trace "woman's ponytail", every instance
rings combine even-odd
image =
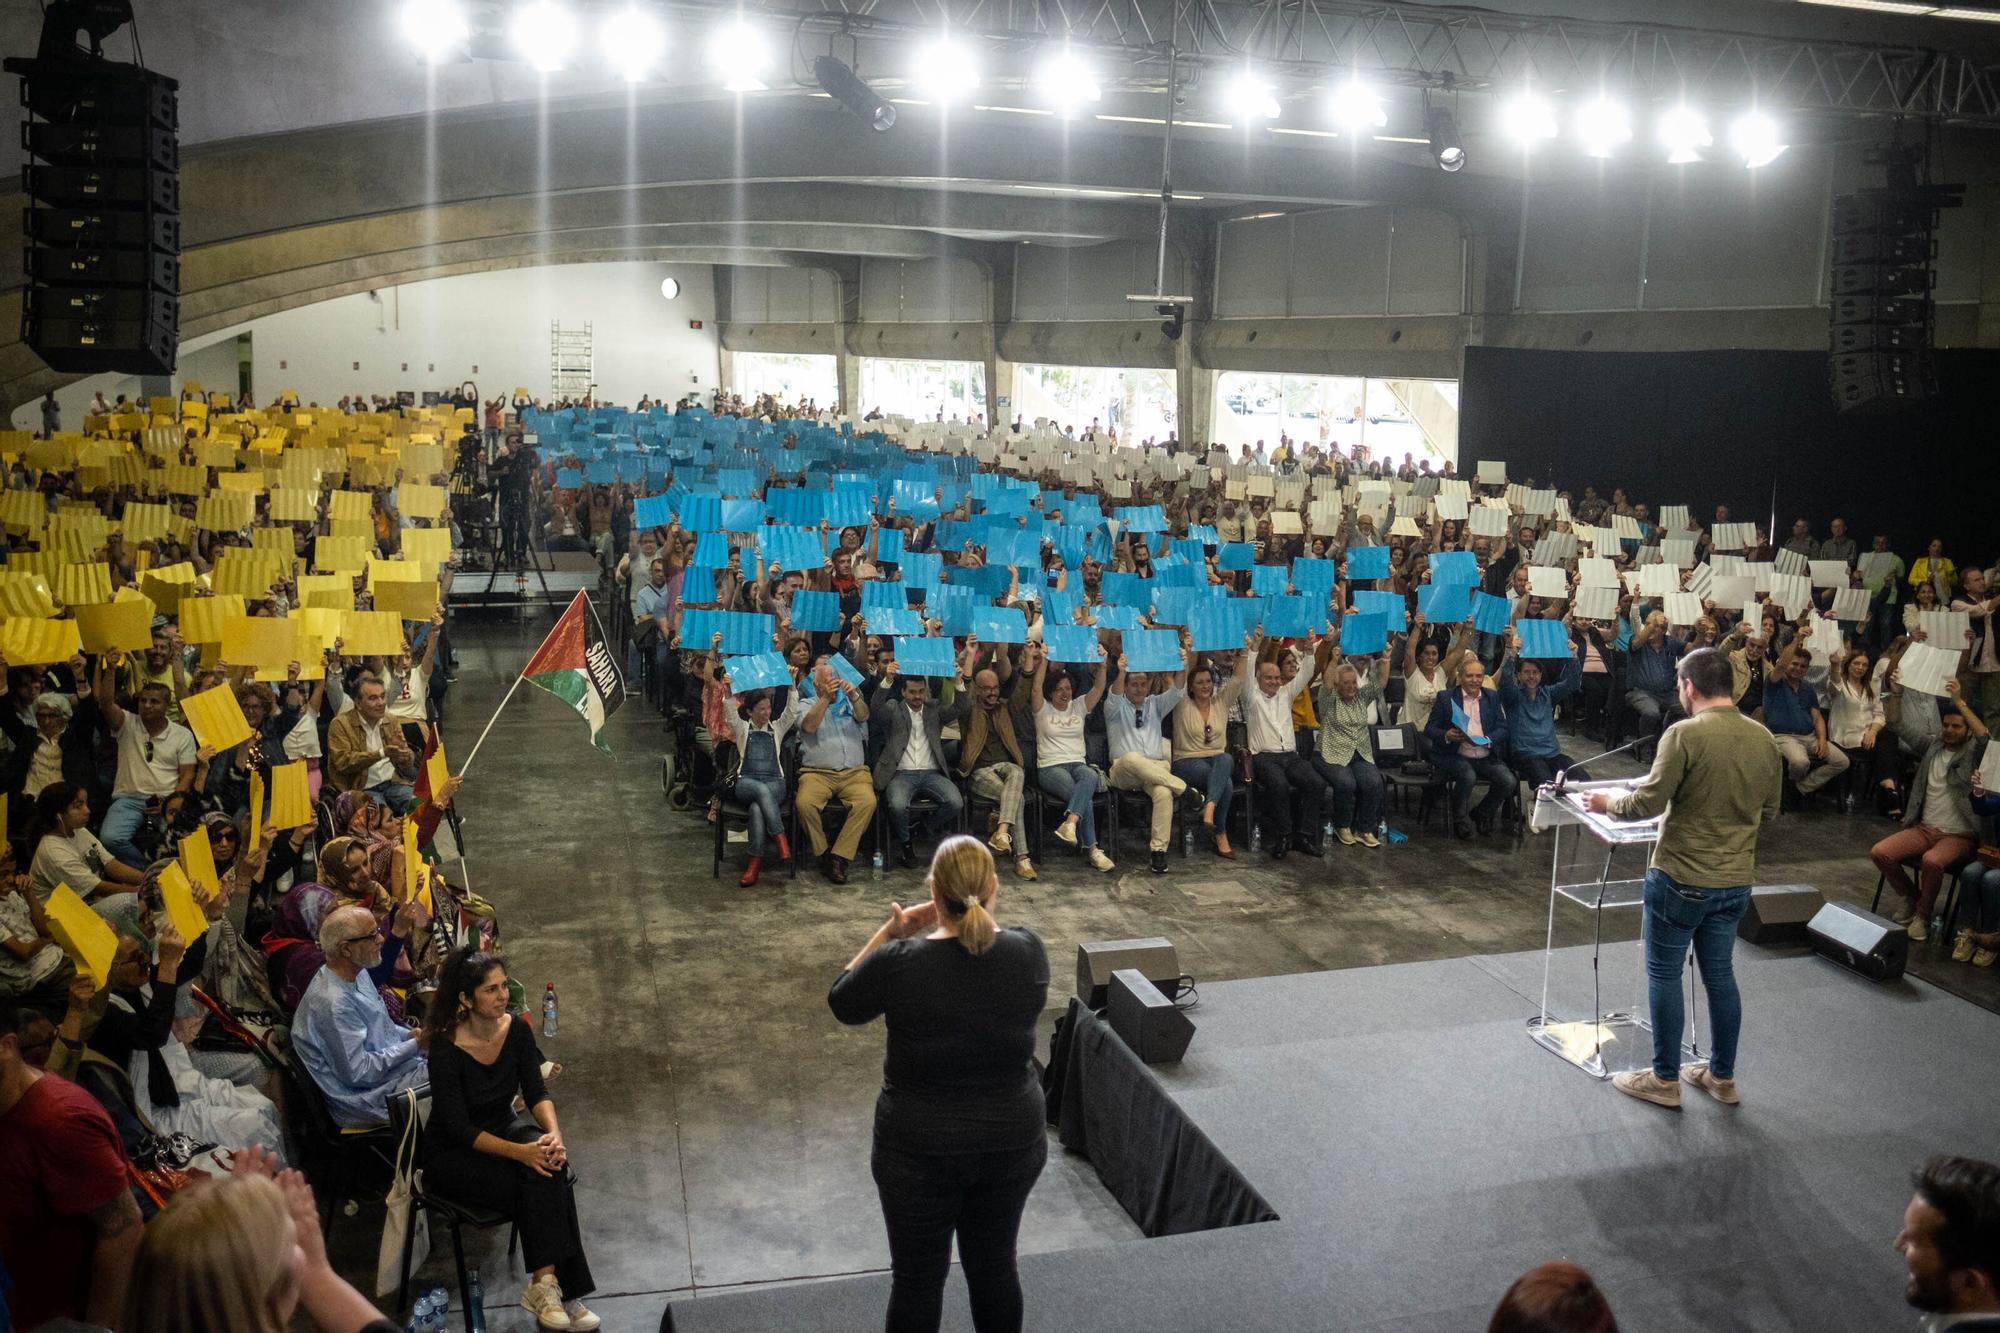
[[[982,955],[993,944],[997,925],[989,911],[975,898],[967,901],[958,931],[959,943],[974,956]]]
[[[957,922],[957,939],[970,955],[979,956],[992,946],[997,928],[993,917],[981,900],[988,894],[997,877],[993,859],[985,844],[970,836],[960,835],[948,838],[936,849],[929,877],[945,913]]]

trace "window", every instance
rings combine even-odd
[[[1101,430],[1114,433],[1122,443],[1162,442],[1174,432],[1176,417],[1176,375],[1170,370],[1022,364],[1015,371],[1015,399],[1011,415],[1030,425],[1039,418],[1048,418],[1060,431],[1072,426],[1081,438],[1095,421]]]
[[[984,417],[987,405],[983,363],[973,361],[926,361],[891,358],[861,358],[861,401],[853,405],[857,416],[879,410],[884,414],[933,421],[942,415],[945,420],[973,421]]]
[[[1218,375],[1210,436],[1232,448],[1261,441],[1274,449],[1281,434],[1303,444],[1336,445],[1348,450],[1365,445],[1371,456],[1399,462],[1404,454],[1437,464],[1458,459],[1458,382],[1446,380],[1384,379],[1227,372]]]
[[[794,404],[809,398],[822,407],[829,408],[838,402],[839,395],[835,355],[751,352],[735,354],[732,390],[747,401],[753,401],[758,395],[770,393],[783,403]]]

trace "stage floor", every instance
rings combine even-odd
[[[1176,1101],[1281,1215],[1278,1222],[1024,1258],[1030,1328],[1052,1330],[1479,1330],[1510,1280],[1545,1259],[1572,1258],[1597,1276],[1626,1331],[1895,1328],[1915,1318],[1903,1301],[1902,1263],[1891,1248],[1914,1168],[1936,1151],[2000,1159],[1991,1070],[2000,1065],[2000,1027],[1988,1013],[1917,980],[1880,987],[1807,955],[1740,947],[1735,955],[1747,1012],[1738,1070],[1745,1105],[1731,1110],[1692,1094],[1679,1114],[1631,1101],[1529,1042],[1524,1025],[1541,1000],[1542,954],[1524,952],[1203,985],[1195,1039],[1184,1062],[1157,1071]],[[668,1307],[678,1333],[860,1329],[880,1325],[886,1275],[682,1299]],[[1589,949],[1560,950],[1558,992],[1587,1010]],[[1629,998],[1633,945],[1606,945],[1606,1002]],[[961,1280],[953,1274],[945,1327],[970,1329]]]

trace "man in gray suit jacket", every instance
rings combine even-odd
[[[917,796],[927,796],[937,803],[933,834],[958,826],[964,805],[957,787],[950,777],[940,736],[943,727],[966,716],[971,696],[963,673],[959,676],[952,705],[945,707],[932,698],[927,677],[899,678],[895,662],[886,663],[871,709],[884,720],[882,748],[873,764],[873,779],[876,789],[884,794],[893,840],[904,865],[916,865],[910,822],[910,805]]]

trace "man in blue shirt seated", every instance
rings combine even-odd
[[[845,681],[823,658],[813,673],[814,702],[800,723],[802,740],[795,797],[796,808],[822,873],[834,884],[847,884],[849,866],[876,814],[877,798],[865,757],[865,725],[870,712],[859,688]],[[823,810],[836,796],[845,808],[845,820],[830,850],[823,824]]]
[[[1552,782],[1557,772],[1572,768],[1574,761],[1561,752],[1555,725],[1556,706],[1581,690],[1581,662],[1573,654],[1562,659],[1561,675],[1554,683],[1544,684],[1543,662],[1533,659],[1518,659],[1522,644],[1519,633],[1512,633],[1499,673],[1498,690],[1505,709],[1511,739],[1508,755],[1510,768],[1532,788]],[[1585,775],[1579,772],[1573,775],[1581,780]]]
[[[1810,795],[1847,770],[1849,762],[1846,752],[1828,741],[1825,718],[1814,687],[1805,680],[1810,662],[1805,642],[1811,633],[1811,626],[1803,627],[1780,656],[1772,678],[1765,686],[1763,699],[1764,723],[1775,739],[1788,773],[1801,795]]]
[[[1484,690],[1485,672],[1477,658],[1469,655],[1460,662],[1457,687],[1437,695],[1426,728],[1434,768],[1454,783],[1452,816],[1455,835],[1462,839],[1473,837],[1475,828],[1483,835],[1492,833],[1495,821],[1517,790],[1517,778],[1497,753],[1505,750],[1509,736],[1507,716],[1498,698]],[[1475,813],[1470,804],[1475,782],[1486,781],[1489,790]]]
[[[382,945],[374,916],[366,907],[347,907],[329,913],[318,931],[326,962],[309,987],[295,1015],[292,1033],[293,1048],[323,1096],[334,1120],[344,1128],[364,1128],[387,1123],[386,1101],[392,1094],[428,1083],[427,1063],[419,1049],[416,1031],[393,1022],[367,970],[379,962]]]

